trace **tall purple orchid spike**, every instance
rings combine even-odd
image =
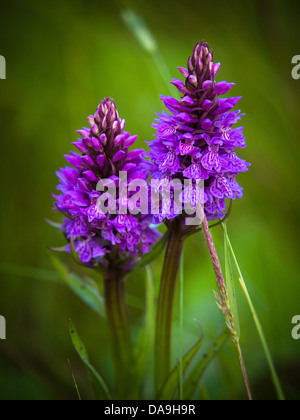
[[[151,227],[152,217],[146,214],[141,215],[119,214],[119,205],[118,198],[120,190],[136,179],[147,181],[149,174],[143,166],[141,156],[142,150],[129,150],[138,136],[132,136],[125,130],[125,121],[120,119],[113,100],[103,98],[94,115],[88,117],[89,127],[78,131],[81,136],[74,144],[80,153],[72,152],[64,157],[72,167],[68,166],[60,169],[57,173],[60,182],[57,188],[62,194],[55,196],[56,201],[55,205],[58,210],[67,216],[64,220],[62,228],[68,240],[73,238],[76,252],[82,262],[88,265],[100,264],[106,266],[113,250],[117,250],[117,256],[123,259],[130,258],[138,259],[142,254],[150,251],[149,247],[157,241],[159,235],[156,230]],[[97,186],[100,180],[106,180],[105,186],[109,187],[109,182],[116,187],[116,200],[108,201],[108,206],[112,206],[106,212],[98,205],[104,192],[100,192]],[[120,171],[127,174],[127,181],[120,179],[119,175]],[[130,193],[121,199],[127,201],[130,197]],[[71,248],[69,243],[66,249],[69,253]]]
[[[215,80],[221,65],[213,62],[213,54],[205,42],[196,43],[192,56],[188,58],[187,68],[178,67],[186,81],[176,79],[172,81],[180,93],[180,100],[167,96],[161,97],[169,112],[163,111],[155,121],[153,126],[156,130],[155,139],[149,142],[150,151],[145,156],[152,174],[152,186],[161,191],[162,199],[157,206],[158,214],[155,221],[167,223],[169,233],[168,242],[161,279],[156,322],[155,351],[155,387],[159,390],[169,375],[171,364],[171,337],[174,294],[186,234],[195,231],[202,218],[202,230],[209,245],[207,220],[223,219],[226,211],[226,199],[233,200],[242,197],[242,189],[236,181],[236,176],[241,172],[247,171],[249,164],[237,156],[235,149],[246,147],[242,127],[233,127],[243,116],[238,110],[233,110],[242,97],[223,98],[234,84]],[[188,212],[182,211],[186,204],[196,211],[195,225],[186,223]],[[179,201],[177,195],[176,181],[185,186]],[[211,254],[215,259],[215,267],[218,259],[211,249]],[[168,197],[164,202],[163,196]]]
[[[182,181],[186,178],[196,181],[204,180],[204,191],[205,213],[208,220],[223,218],[226,211],[225,199],[236,199],[242,197],[242,189],[235,179],[237,174],[247,171],[249,164],[237,156],[235,149],[245,147],[246,145],[242,127],[232,128],[241,118],[244,114],[232,110],[242,97],[236,97],[224,98],[223,95],[227,94],[234,84],[223,81],[217,83],[215,79],[220,69],[220,63],[213,64],[213,54],[206,43],[202,42],[196,45],[192,55],[188,60],[187,68],[178,67],[186,82],[176,79],[172,81],[180,93],[181,99],[177,100],[169,96],[161,96],[162,100],[171,114],[163,111],[153,126],[156,130],[156,139],[149,142],[150,151],[145,155],[153,162],[152,177],[162,185],[165,180],[178,179]],[[166,218],[170,220],[177,216],[175,211],[167,213],[162,212],[160,221]]]

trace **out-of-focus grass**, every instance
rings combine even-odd
[[[45,251],[47,246],[58,246],[64,244],[62,236],[44,222],[45,218],[61,220],[52,210],[52,197],[57,182],[55,172],[64,163],[63,157],[76,137],[75,130],[86,124],[86,116],[93,112],[103,95],[115,98],[121,117],[126,118],[128,131],[139,134],[138,147],[144,147],[144,141],[152,138],[154,112],[163,110],[159,95],[168,93],[163,80],[149,57],[145,55],[122,21],[118,3],[98,1],[68,0],[52,3],[33,0],[29,2],[8,3],[0,9],[0,54],[7,58],[7,80],[0,82],[1,167],[2,192],[0,225],[1,239],[0,262],[7,264],[16,264],[46,270],[52,268]],[[291,339],[291,318],[300,312],[299,301],[300,290],[298,249],[300,205],[299,188],[299,146],[298,131],[300,83],[291,78],[291,58],[299,52],[298,2],[292,0],[288,2],[250,0],[242,2],[236,0],[208,2],[191,0],[188,7],[179,1],[132,1],[125,3],[143,15],[155,36],[173,77],[180,77],[176,66],[184,66],[197,40],[205,39],[215,51],[215,60],[223,62],[219,79],[237,82],[231,93],[244,96],[240,104],[246,115],[243,119],[248,147],[239,154],[252,163],[249,173],[240,176],[239,181],[245,188],[245,198],[234,203],[232,214],[228,223],[228,231],[266,335],[279,375],[288,398],[300,398],[299,342]],[[0,342],[0,398],[77,398],[67,360],[70,359],[82,398],[92,398],[85,373],[69,341],[67,319],[72,318],[89,352],[91,360],[109,385],[111,368],[110,351],[105,323],[60,284],[42,282],[28,274],[2,270],[0,288],[0,313],[7,319],[7,340]],[[184,332],[184,350],[191,346],[198,331],[192,320],[196,317],[203,327],[208,345],[223,330],[223,319],[216,309],[212,290],[215,286],[213,271],[200,233],[189,239],[185,249]],[[255,398],[275,398],[265,358],[243,294],[237,289],[241,329],[241,342]],[[207,373],[204,382],[209,398],[245,398],[243,386],[233,350],[229,344]],[[127,285],[129,293],[139,298],[144,299],[144,271],[140,270],[131,277]],[[142,325],[140,309],[130,309],[130,316],[135,326]],[[221,256],[223,247],[222,229],[218,227],[213,232]],[[153,266],[154,278],[159,278],[161,258]],[[180,354],[175,329],[174,346],[174,360]],[[64,260],[76,271],[82,272],[65,255]]]

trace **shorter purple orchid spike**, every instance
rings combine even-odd
[[[90,266],[97,264],[107,266],[110,258],[119,258],[123,261],[129,259],[132,264],[138,260],[143,253],[148,253],[159,237],[158,232],[151,226],[152,218],[147,212],[135,214],[119,214],[120,203],[118,199],[122,190],[122,204],[128,204],[133,194],[127,190],[128,185],[138,179],[146,185],[149,174],[145,167],[140,150],[129,151],[129,147],[133,145],[138,136],[131,136],[129,132],[124,131],[125,121],[120,119],[113,100],[104,98],[98,107],[94,115],[88,117],[89,128],[84,128],[78,132],[82,137],[74,143],[81,154],[72,152],[64,157],[73,168],[69,167],[61,168],[57,174],[59,178],[59,184],[57,188],[61,194],[55,197],[55,208],[67,216],[64,220],[62,228],[69,242],[65,250],[71,252],[71,241],[73,240],[76,253],[82,262]],[[107,192],[108,187],[113,188],[116,196]],[[120,178],[120,173],[126,175],[125,179]]]

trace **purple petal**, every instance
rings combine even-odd
[[[214,169],[218,172],[220,172],[222,168],[222,167],[218,153],[218,152],[219,151],[211,150],[202,157],[201,162],[201,163],[205,169],[210,170]]]
[[[186,123],[196,123],[199,121],[196,119],[191,117],[188,113],[182,112],[177,115],[177,117],[184,121]]]
[[[191,106],[195,105],[194,101],[193,100],[190,96],[184,96],[181,101],[182,102],[186,105],[191,105]]]
[[[212,101],[207,99],[203,102],[202,107],[205,111],[206,110],[210,109],[212,105]]]
[[[81,130],[77,130],[76,132],[80,134],[83,138],[89,136],[90,132],[90,129],[88,128],[84,128]]]
[[[90,206],[87,212],[87,215],[89,223],[90,223],[95,219],[105,219],[106,217],[106,216],[101,209],[100,206],[95,205],[91,205],[93,206]]]
[[[229,183],[227,179],[223,176],[219,176],[214,179],[210,186],[210,191],[213,196],[217,198],[223,199],[225,197],[230,199],[233,198],[233,193]]]
[[[144,149],[136,149],[128,153],[126,160],[128,161],[132,161],[138,158],[145,152]]]
[[[186,178],[191,179],[208,179],[208,175],[206,170],[199,164],[194,163],[191,165],[183,171],[183,174]]]
[[[83,143],[81,139],[79,139],[79,141],[71,143],[82,153],[86,153],[88,150],[88,149],[84,143]]]
[[[75,246],[79,259],[84,263],[89,263],[92,258],[92,252],[90,247],[87,241],[81,241],[83,242],[79,242],[77,246]]]
[[[94,135],[97,136],[100,134],[99,128],[97,124],[93,124],[91,127],[91,130]]]
[[[208,131],[210,130],[212,126],[212,122],[211,120],[207,118],[207,119],[204,120],[201,124],[201,128],[204,130]]]
[[[137,164],[135,163],[127,163],[123,166],[122,171],[129,171],[137,166]]]
[[[89,199],[87,194],[83,192],[79,191],[74,191],[74,190],[72,191],[68,191],[68,195],[70,196],[73,203],[81,207],[85,207],[89,205]]]
[[[85,145],[90,148],[94,147],[93,146],[92,137],[85,137],[83,140],[84,145]]]
[[[204,81],[202,85],[202,89],[205,91],[209,89],[212,85],[213,82],[211,80],[207,80],[205,81]]]
[[[126,152],[123,150],[118,151],[114,156],[113,155],[112,162],[117,162],[121,160],[126,156]]]
[[[199,85],[198,84],[198,81],[197,76],[193,75],[190,75],[188,78],[189,83],[190,83],[195,86]]]
[[[124,147],[127,148],[131,147],[135,142],[138,137],[137,135],[133,135],[135,136],[131,136],[124,140]]]
[[[182,80],[176,79],[175,78],[170,82],[174,85],[175,85],[178,90],[183,93],[187,91],[185,84],[181,81]]]
[[[65,159],[73,166],[76,168],[80,169],[82,167],[81,156],[78,154],[74,152],[71,152],[71,155],[64,155]]]
[[[90,192],[92,187],[89,181],[85,178],[78,178],[77,180],[77,184],[80,189],[89,193]]]
[[[95,258],[103,257],[106,253],[106,250],[99,245],[97,245],[93,247],[92,252],[92,257]]]
[[[92,137],[92,146],[95,151],[100,151],[102,149],[102,145],[97,137]]]
[[[166,124],[159,124],[158,129],[158,134],[166,137],[174,135],[176,132],[176,127],[172,125]]]
[[[186,68],[182,67],[177,67],[181,73],[184,78],[187,78],[189,76],[189,72]]]
[[[98,182],[99,180],[99,179],[95,174],[93,171],[89,170],[83,172],[84,177],[89,181],[94,182]]]
[[[84,164],[88,166],[92,166],[94,167],[96,166],[92,158],[88,155],[84,155],[80,157],[82,158],[81,159]]]
[[[196,149],[193,145],[194,144],[180,142],[179,147],[179,151],[182,156],[189,155]]]
[[[96,161],[100,169],[102,169],[104,165],[105,161],[105,156],[102,154],[101,154],[97,156]]]
[[[224,81],[217,83],[214,87],[214,92],[218,95],[222,95],[227,93],[235,84],[236,83],[228,83],[225,81]]]
[[[100,138],[100,142],[105,146],[106,145],[108,140],[106,135],[105,134],[101,134],[99,140]]]
[[[213,76],[216,77],[220,69],[221,65],[220,63],[217,63],[213,65]]]
[[[114,146],[117,147],[122,146],[124,142],[125,136],[125,134],[120,134],[116,136],[114,140]]]

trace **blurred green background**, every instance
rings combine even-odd
[[[68,319],[72,318],[89,352],[91,359],[107,381],[111,382],[111,365],[110,346],[105,323],[64,286],[55,282],[56,275],[47,254],[47,247],[64,245],[63,236],[45,222],[45,218],[59,221],[61,217],[52,210],[56,181],[55,171],[65,163],[63,157],[77,137],[75,131],[86,124],[86,117],[95,110],[102,97],[114,97],[121,117],[126,119],[128,131],[139,135],[138,146],[144,148],[144,141],[152,139],[154,111],[163,110],[159,94],[168,94],[167,88],[152,60],[141,48],[120,17],[121,3],[88,0],[23,1],[1,3],[0,26],[0,54],[6,57],[8,78],[0,81],[1,173],[0,313],[7,320],[7,341],[0,341],[0,399],[77,399],[68,363],[69,359],[83,399],[91,399],[92,393],[84,369],[73,349],[68,333]],[[214,51],[215,61],[223,63],[218,79],[237,83],[231,93],[244,96],[239,106],[247,114],[243,119],[248,147],[239,154],[252,164],[250,171],[238,179],[245,189],[244,199],[235,202],[228,226],[228,231],[266,335],[286,396],[291,399],[300,398],[300,342],[291,339],[292,316],[300,314],[299,245],[300,198],[299,191],[299,117],[300,81],[291,77],[292,57],[300,53],[299,2],[291,0],[197,1],[138,0],[123,3],[143,16],[155,37],[172,76],[181,77],[176,66],[185,66],[196,42],[205,39]],[[187,241],[185,253],[185,349],[197,339],[199,328],[192,319],[196,319],[203,325],[207,347],[222,330],[224,321],[216,306],[212,290],[216,288],[211,264],[201,234]],[[264,354],[245,300],[237,285],[241,330],[241,341],[254,398],[276,399]],[[228,343],[206,373],[202,384],[209,399],[246,399],[241,375],[233,348]],[[144,272],[140,271],[128,280],[127,289],[142,308],[144,300]],[[130,307],[130,317],[136,330],[142,323],[142,309]],[[222,230],[218,227],[212,232],[222,259],[223,255]],[[157,286],[160,272],[161,258],[153,266]],[[174,328],[174,360],[178,355],[178,332]],[[63,260],[74,270],[79,271],[67,255]]]

